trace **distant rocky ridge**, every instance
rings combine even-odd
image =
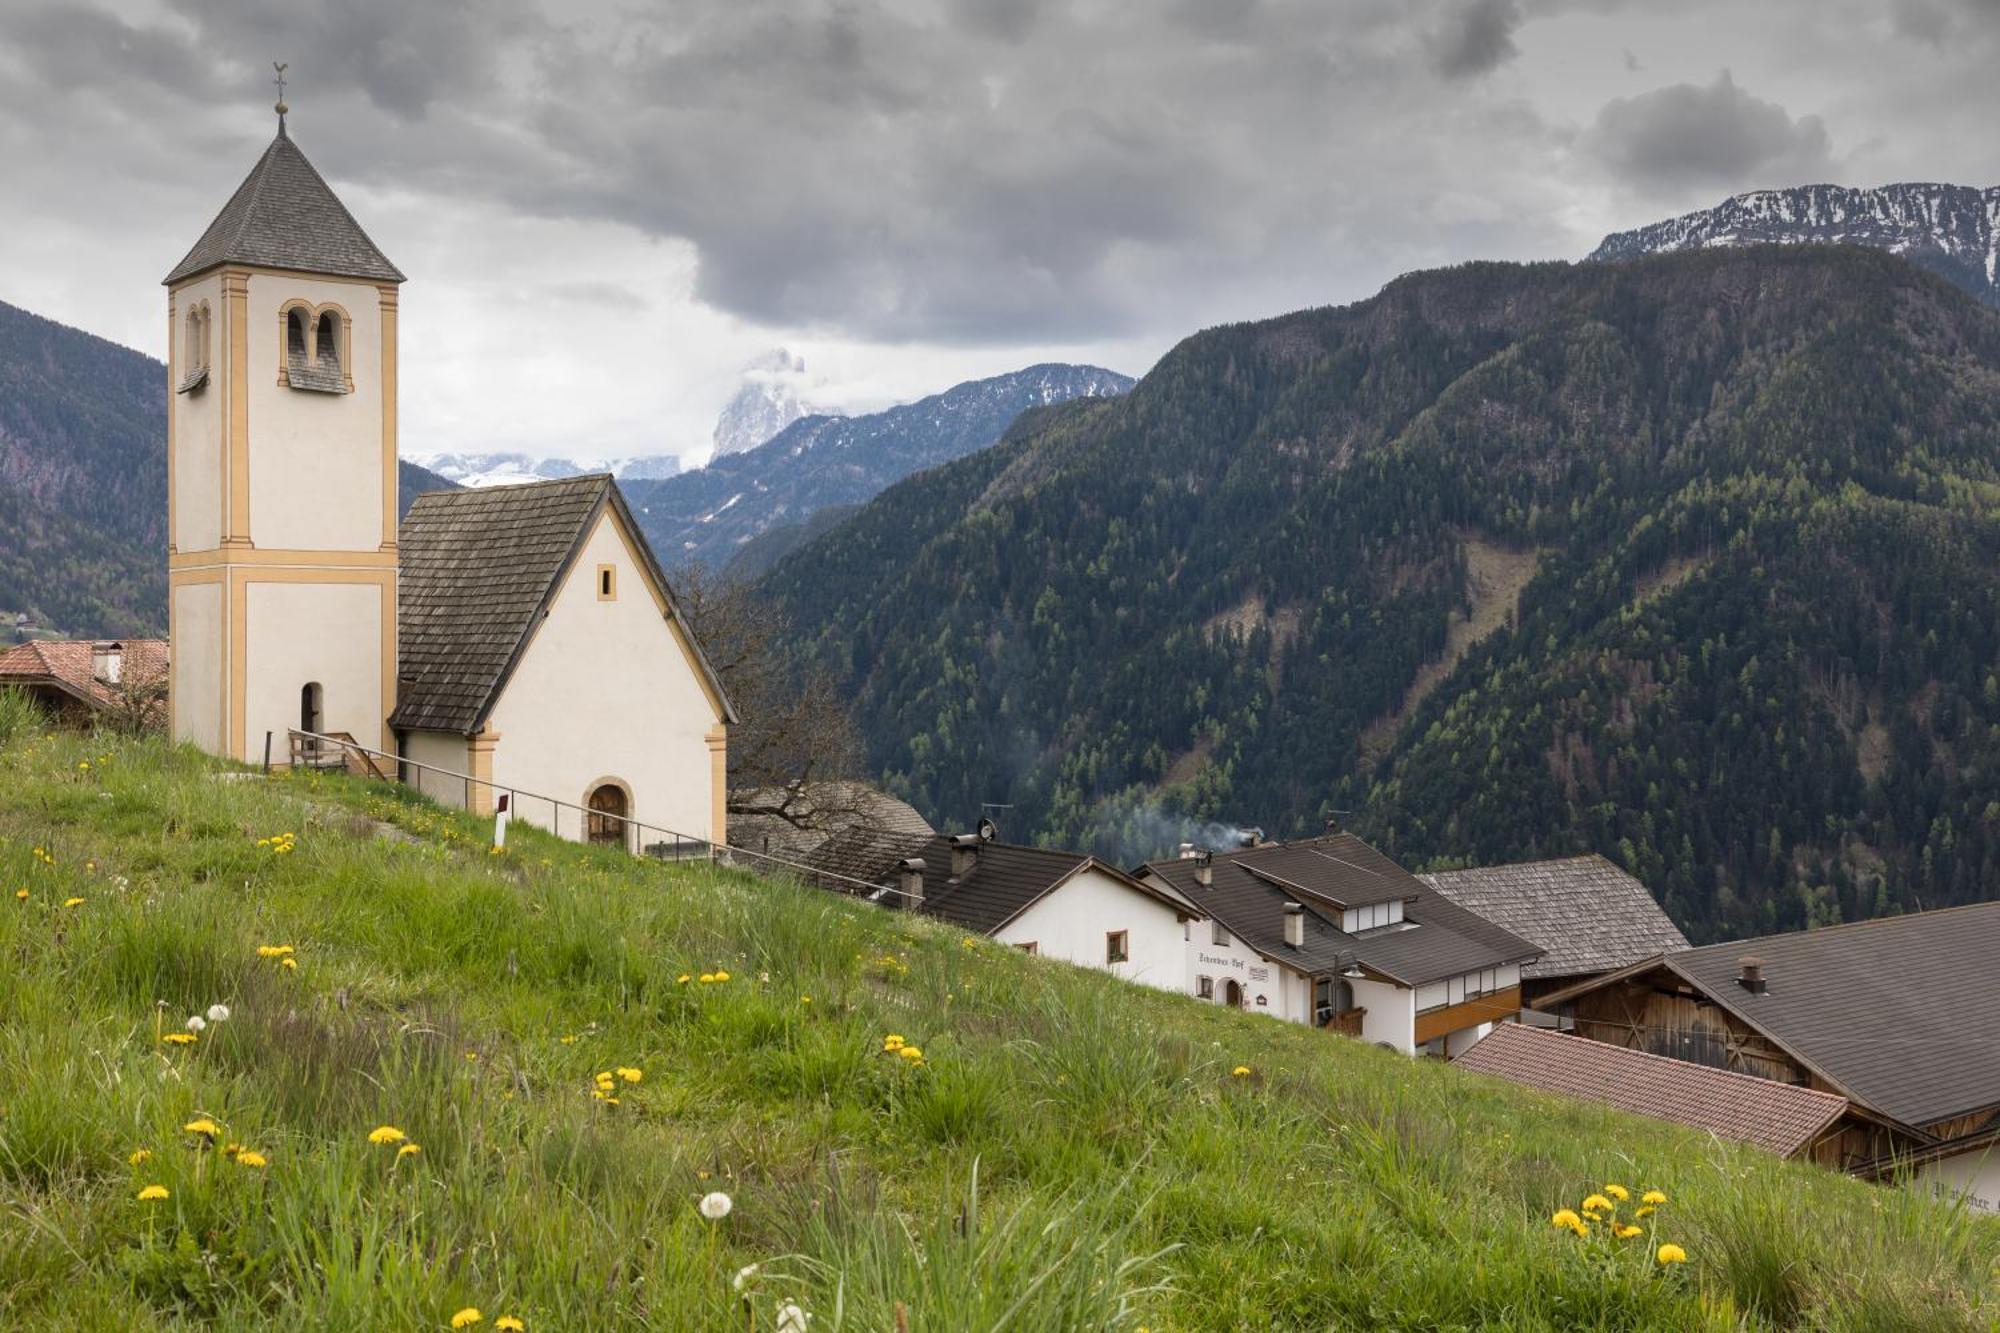
[[[597,472],[609,472],[620,479],[661,479],[679,474],[680,462],[675,455],[652,455],[628,458],[574,459],[535,456],[524,452],[489,452],[412,454],[413,461],[456,485],[475,488],[563,478]]]
[[[858,417],[811,416],[799,419],[757,449],[717,456],[707,467],[665,481],[624,483],[625,492],[661,559],[670,565],[693,561],[722,567],[753,540],[807,520],[822,510],[864,502],[901,478],[992,445],[1023,410],[1074,399],[1120,395],[1134,383],[1129,377],[1094,366],[1042,364],[1004,375],[965,383],[917,402]],[[790,540],[760,541],[759,569],[790,547]]]
[[[1982,188],[1936,183],[1905,183],[1872,188],[1819,185],[1755,191],[1735,196],[1712,208],[1608,236],[1588,258],[1593,261],[1622,260],[1676,251],[1757,244],[1838,243],[1887,250],[1922,265],[1987,303],[2000,307],[2000,187]]]
[[[751,362],[745,369],[739,388],[720,414],[712,436],[713,458],[746,452],[767,442],[795,421],[810,415],[841,415],[828,408],[814,406],[809,400],[814,383],[808,379],[804,359],[780,347]]]

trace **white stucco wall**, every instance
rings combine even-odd
[[[444,770],[448,773],[471,774],[471,761],[467,739],[454,733],[411,731],[401,737],[401,754],[406,758]],[[408,784],[443,804],[457,808],[465,808],[467,804],[467,782],[410,766],[406,774]]]
[[[221,504],[226,481],[221,452],[222,423],[226,392],[223,383],[227,337],[219,276],[209,276],[177,290],[173,305],[171,382],[166,388],[172,423],[174,489],[172,499],[171,540],[178,551],[213,550],[221,541]],[[187,313],[206,300],[209,312],[208,352],[210,369],[208,382],[196,392],[184,395],[177,391],[190,366],[187,344]]]
[[[1977,1210],[2000,1213],[2000,1146],[1993,1146],[1926,1164],[1917,1170],[1917,1180],[1942,1192],[1962,1196]]]
[[[695,668],[648,590],[634,554],[607,511],[589,538],[491,715],[489,725],[499,736],[492,761],[495,784],[556,797],[582,806],[590,789],[602,779],[620,779],[632,793],[632,817],[655,828],[641,834],[647,843],[662,839],[661,829],[702,840],[710,840],[714,790],[707,734],[718,722]],[[598,565],[615,566],[617,597],[609,602],[597,599]],[[515,816],[548,827],[551,811],[539,802],[523,799]],[[580,838],[582,817],[571,809],[561,813],[560,833]]]
[[[257,547],[314,550],[375,550],[383,539],[383,423],[380,292],[373,284],[311,279],[292,274],[254,273],[247,287],[250,457],[250,536]],[[344,352],[355,391],[338,395],[290,389],[277,383],[285,349],[280,309],[296,297],[317,306],[338,305],[351,316]]]
[[[174,739],[193,744],[212,753],[221,753],[227,740],[222,733],[224,677],[224,619],[223,586],[220,582],[182,584],[173,589],[173,636],[170,670]]]
[[[260,759],[266,730],[273,733],[273,758],[281,761],[288,755],[286,732],[300,724],[302,687],[310,681],[322,685],[324,730],[348,733],[364,746],[380,748],[386,711],[382,697],[381,619],[383,590],[376,584],[253,581],[246,584],[245,760]]]
[[[1179,993],[1189,993],[1185,942],[1177,910],[1118,881],[1094,867],[1084,870],[994,934],[996,939],[1016,946],[1033,942],[1039,955],[1108,971],[1124,979]],[[1118,930],[1127,931],[1128,962],[1113,964],[1106,963],[1106,934]]]
[[[1362,1039],[1371,1043],[1385,1044],[1406,1054],[1415,1053],[1414,1030],[1416,1007],[1416,992],[1384,982],[1367,979],[1351,980],[1356,1005],[1366,1010],[1362,1022]]]
[[[1214,981],[1213,1003],[1226,1004],[1226,983],[1233,978],[1243,989],[1243,1009],[1282,1017],[1281,999],[1275,967],[1231,933],[1224,944],[1213,940],[1214,925],[1210,920],[1196,920],[1189,923],[1184,944],[1188,994],[1197,995],[1198,977],[1207,976]],[[1261,994],[1267,1003],[1260,1007],[1255,1000]]]

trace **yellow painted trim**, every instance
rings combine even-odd
[[[241,261],[228,261],[224,264],[213,265],[183,278],[172,289],[179,290],[202,280],[220,269],[227,272],[239,272],[254,276],[268,276],[292,279],[304,278],[319,282],[357,287],[395,286],[397,284],[384,284],[380,279],[325,273],[310,270],[280,268]]]
[[[178,301],[178,292],[170,289],[168,296],[169,352],[167,362],[167,378],[168,518],[168,550],[170,558],[176,549],[177,527],[177,508],[175,500],[176,470],[176,441],[175,422],[179,412],[179,403],[176,395],[178,363],[174,352],[173,341]],[[172,729],[172,701],[170,692],[169,703],[169,736],[173,735]],[[172,642],[170,617],[170,643]]]
[[[249,273],[233,268],[224,270],[221,281],[229,346],[227,386],[227,409],[223,454],[228,463],[222,529],[224,546],[250,543],[248,315],[247,304]]]
[[[710,706],[714,720],[719,725],[723,724],[725,712],[721,698],[700,665],[700,655],[695,651],[691,634],[674,612],[664,592],[646,572],[645,561],[639,560],[634,536],[619,518],[616,508],[606,506],[605,515],[612,522],[641,576],[661,616],[668,622],[687,665],[693,674]]]
[[[493,754],[501,737],[499,733],[491,731],[490,726],[468,739],[468,772],[475,780],[468,795],[467,810],[476,816],[491,816],[494,812],[494,793],[492,785],[493,765]]]
[[[617,566],[611,563],[599,563],[596,568],[595,584],[597,601],[615,601],[617,597]]]
[[[727,843],[727,723],[718,723],[704,736],[710,752],[712,795],[711,831],[710,843],[721,845]]]
[[[374,570],[379,569],[397,569],[397,554],[376,549],[352,550],[317,550],[257,547],[228,553],[217,551],[195,551],[179,553],[169,557],[169,570],[230,566],[241,567],[288,567]]]
[[[393,552],[398,542],[399,489],[397,420],[398,404],[398,327],[399,293],[393,284],[383,284],[378,287],[379,359],[380,390],[382,407],[383,528],[382,549]]]

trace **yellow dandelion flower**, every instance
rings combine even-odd
[[[698,979],[700,984],[713,984],[716,980],[716,976],[712,973],[702,973]]]
[[[1642,1219],[1651,1215],[1657,1210],[1652,1206],[1642,1206],[1635,1210],[1634,1217]]]
[[[1657,1262],[1662,1265],[1682,1264],[1688,1260],[1685,1250],[1677,1244],[1668,1243],[1660,1246],[1656,1253]]]
[[[1252,1072],[1250,1068],[1246,1065],[1238,1065],[1231,1070],[1232,1077],[1242,1078],[1250,1076]]]
[[[1636,1225],[1625,1224],[1614,1227],[1614,1235],[1620,1239],[1629,1239],[1643,1234],[1644,1229]]]
[[[406,1140],[407,1136],[403,1131],[396,1127],[384,1124],[371,1131],[368,1136],[368,1141],[372,1144],[381,1145],[402,1143]]]
[[[643,1071],[635,1067],[621,1067],[616,1070],[619,1077],[626,1082],[635,1084],[641,1082],[643,1078]]]
[[[414,1143],[404,1143],[397,1150],[398,1159],[419,1155],[421,1151],[420,1146]]]
[[[883,1050],[888,1053],[902,1048],[905,1044],[905,1040],[900,1034],[887,1034],[883,1039]]]
[[[578,1038],[574,1033],[560,1038],[561,1044],[568,1045],[572,1045],[576,1043]]]
[[[195,1044],[198,1039],[195,1033],[189,1032],[174,1032],[165,1034],[160,1038],[163,1043],[183,1046]]]
[[[483,1319],[481,1312],[475,1307],[466,1307],[453,1314],[450,1320],[451,1329],[463,1329],[479,1324]]]
[[[896,1053],[900,1058],[913,1063],[920,1063],[924,1058],[921,1048],[913,1045],[906,1045],[899,1048]]]
[[[198,1135],[211,1140],[219,1136],[220,1130],[213,1120],[203,1117],[190,1121],[183,1126],[184,1133]]]
[[[66,899],[62,905],[66,908],[72,908],[81,905],[85,902],[85,898],[78,896],[73,896]]]
[[[1565,1208],[1558,1211],[1551,1216],[1551,1225],[1563,1228],[1572,1228],[1579,1224],[1580,1219],[1575,1211]]]
[[[1614,1206],[1611,1201],[1602,1194],[1591,1194],[1582,1203],[1582,1207],[1586,1212],[1593,1211],[1607,1212],[1612,1211]]]
[[[251,1149],[245,1149],[238,1152],[235,1156],[235,1161],[242,1166],[255,1169],[267,1168],[268,1160],[264,1154]]]
[[[687,984],[690,980],[690,974],[686,973],[678,974],[677,980],[677,984]]]
[[[298,966],[297,959],[288,956],[280,959],[280,966],[285,969],[290,970],[296,970]]]
[[[810,1005],[812,1002],[812,997],[809,995],[802,995],[799,1002],[803,1005]]]
[[[153,1155],[150,1150],[142,1148],[134,1151],[128,1157],[128,1163],[135,1167],[149,1161]]]
[[[1621,1185],[1613,1183],[1607,1183],[1603,1188],[1604,1192],[1621,1202],[1626,1201],[1630,1198],[1629,1191]]]
[[[15,891],[16,900],[25,902],[29,898],[30,894],[29,890],[25,888],[20,888]]]
[[[727,983],[731,978],[731,974],[725,970],[718,969],[714,974],[714,980],[718,983]]]
[[[137,1201],[146,1202],[161,1201],[170,1197],[168,1189],[164,1185],[153,1184],[140,1189],[136,1196]]]
[[[1664,1192],[1654,1189],[1644,1193],[1640,1199],[1643,1204],[1654,1206],[1665,1204],[1668,1200]]]
[[[525,1324],[521,1319],[512,1315],[503,1315],[496,1319],[494,1326],[497,1333],[525,1333]]]

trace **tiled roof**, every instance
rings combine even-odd
[[[163,281],[169,285],[223,263],[240,263],[301,272],[401,283],[405,277],[381,252],[286,133],[281,122],[279,133],[192,249]]]
[[[984,935],[993,933],[1075,875],[1093,867],[1140,895],[1158,900],[1184,913],[1188,907],[1086,854],[988,841],[980,843],[974,867],[961,879],[952,877],[952,839],[938,834],[907,855],[918,855],[925,861],[923,912]],[[886,887],[896,887],[898,875],[892,867],[877,879]]]
[[[53,640],[22,643],[0,653],[0,686],[50,684],[79,701],[97,707],[109,706],[115,699],[117,686],[94,675],[94,661],[98,640]],[[155,679],[166,673],[169,660],[168,646],[165,640],[132,639],[113,641],[121,645],[120,679],[134,683]]]
[[[397,729],[474,733],[483,723],[602,511],[616,509],[645,569],[672,607],[671,591],[608,474],[593,474],[521,485],[428,492],[417,497],[400,526],[399,658],[397,704],[389,722]],[[719,681],[696,645],[694,664],[733,721]]]
[[[1653,956],[1690,947],[1687,939],[1660,908],[1644,885],[1604,858],[1594,855],[1418,875],[1419,879],[1460,906],[1539,946],[1543,956],[1523,968],[1523,976],[1532,979],[1566,977],[1614,970]]]
[[[1891,917],[1668,954],[1662,964],[1786,1049],[1859,1105],[1916,1128],[2000,1105],[2000,1047],[1990,1035],[2000,1030],[2000,901]],[[1755,995],[1737,983],[1741,958],[1760,957],[1768,990]]]
[[[1603,1043],[1549,1029],[1509,1023],[1499,1025],[1454,1062],[1461,1069],[1505,1079],[1510,1082],[1712,1132],[1719,1137],[1751,1144],[1782,1156],[1792,1156],[1807,1147],[1846,1111],[1846,1099],[1832,1094]]]
[[[1317,839],[1213,854],[1210,886],[1199,885],[1193,860],[1179,859],[1146,863],[1138,873],[1157,875],[1181,895],[1212,915],[1261,954],[1313,976],[1339,972],[1349,960],[1408,987],[1535,957],[1536,946],[1460,907],[1351,834],[1340,833]],[[1348,934],[1338,929],[1338,908],[1403,899],[1408,926]],[[1305,945],[1299,949],[1284,943],[1285,902],[1305,905]]]

